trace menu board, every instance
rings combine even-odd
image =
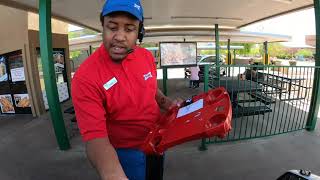
[[[9,64],[12,81],[12,82],[25,81],[25,76],[23,63],[22,56],[20,55],[14,55],[9,57]]]
[[[18,68],[10,69],[12,80],[12,82],[23,81],[25,81],[25,78],[24,67],[22,67]]]
[[[0,57],[0,82],[7,81],[8,79],[8,75],[6,69],[6,63],[5,59],[6,61],[5,57],[1,56]]]
[[[197,63],[197,46],[196,42],[161,42],[160,45],[160,64],[162,67],[175,66],[189,66],[196,65]]]
[[[15,112],[13,104],[12,98],[10,94],[6,94],[4,95],[0,95],[0,102],[1,112],[4,113],[15,113]]]
[[[13,97],[14,95],[14,100],[16,107],[24,108],[29,107],[31,107],[29,96],[28,94],[14,94]]]

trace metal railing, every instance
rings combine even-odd
[[[231,65],[229,66],[220,66],[220,74],[225,71],[224,75],[217,75],[214,70],[216,67],[209,67],[209,80],[208,84],[209,88],[213,88],[221,86],[225,87],[229,93],[233,108],[232,130],[223,139],[215,138],[210,138],[205,140],[205,144],[213,143],[240,140],[263,137],[281,134],[295,131],[305,129],[309,110],[315,69],[320,67],[304,66],[276,66],[246,65],[241,66]]]

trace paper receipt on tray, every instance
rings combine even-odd
[[[175,118],[178,118],[191,113],[200,109],[203,108],[203,99],[199,99],[199,100],[187,106],[183,107],[178,110],[177,117]]]

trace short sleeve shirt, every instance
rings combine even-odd
[[[139,47],[135,47],[133,52],[129,54],[126,58],[119,63],[113,62],[102,44],[99,49],[86,60],[81,65],[75,74],[72,83],[72,98],[81,135],[84,141],[88,141],[97,138],[108,137],[112,145],[116,148],[137,148],[141,146],[150,130],[160,118],[160,110],[155,98],[157,91],[157,87],[156,68],[152,54],[148,50]]]

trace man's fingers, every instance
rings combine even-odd
[[[173,100],[173,105],[180,107],[181,107],[184,101],[183,99],[179,98]]]

